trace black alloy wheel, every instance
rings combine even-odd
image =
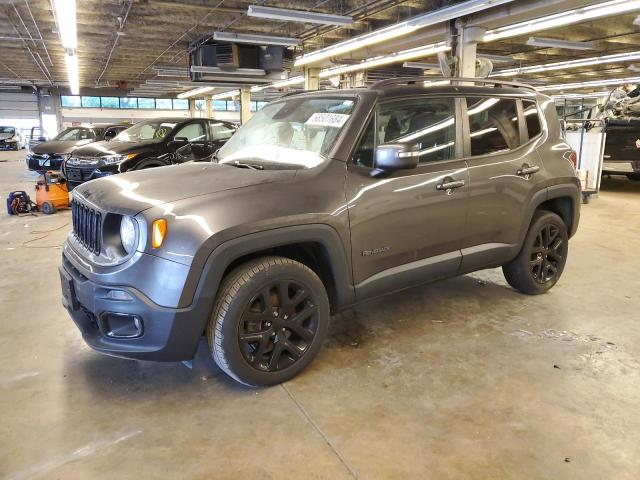
[[[566,243],[560,234],[561,230],[557,225],[551,224],[545,224],[539,231],[530,250],[531,257],[530,261],[532,278],[538,283],[543,284],[553,281],[558,272],[560,266],[564,264],[566,253]]]
[[[517,256],[502,267],[505,278],[510,286],[524,293],[532,295],[544,293],[554,286],[562,275],[568,254],[568,229],[563,219],[553,212],[538,209],[534,214],[520,251]]]
[[[301,283],[290,280],[280,280],[265,286],[250,301],[242,316],[239,326],[238,338],[243,356],[252,367],[262,372],[275,372],[291,366],[303,356],[316,335],[318,324],[318,306],[314,304],[307,289]]]

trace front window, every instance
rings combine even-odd
[[[0,133],[5,134],[10,134],[14,135],[15,133],[15,128],[13,127],[0,127]]]
[[[77,128],[73,127],[64,130],[55,137],[54,140],[61,141],[76,141],[90,139],[94,139],[95,135],[93,131],[89,129],[85,128]]]
[[[312,168],[322,163],[334,145],[343,127],[349,118],[355,104],[355,99],[333,98],[297,98],[293,97],[268,104],[258,112],[243,126],[230,139],[218,152],[218,163],[227,163],[259,168],[278,168],[282,169],[301,168]]]
[[[141,122],[119,133],[114,139],[114,141],[125,142],[147,142],[160,143],[173,129],[178,123],[174,122],[152,121]]]

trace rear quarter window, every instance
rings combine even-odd
[[[523,100],[523,107],[526,125],[527,130],[529,139],[533,139],[541,133],[541,124],[538,109],[535,101],[527,100]]]

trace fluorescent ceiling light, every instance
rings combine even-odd
[[[445,42],[438,43],[429,45],[406,50],[387,55],[372,58],[358,63],[329,68],[322,70],[318,76],[322,79],[341,74],[353,72],[399,62],[405,60],[427,56],[450,50],[450,47],[446,46]]]
[[[567,41],[550,38],[534,37],[529,37],[526,43],[527,45],[532,46],[554,48],[574,50],[593,50],[595,47],[593,42],[585,42]]]
[[[268,88],[282,88],[295,85],[302,84],[304,83],[304,76],[297,76],[291,78],[275,82],[270,84],[264,85],[258,85],[251,87],[251,92],[256,92],[264,90]]]
[[[240,90],[233,90],[229,91],[210,96],[212,100],[219,100],[224,99],[231,98],[240,94]]]
[[[79,95],[79,75],[78,60],[77,55],[68,52],[64,55],[70,89],[72,95]]]
[[[562,90],[597,87],[602,86],[608,86],[640,83],[640,77],[629,77],[625,78],[592,81],[573,83],[552,85],[537,87],[538,91]]]
[[[219,41],[224,41],[247,44],[267,45],[288,46],[298,46],[301,42],[299,39],[293,38],[274,36],[263,35],[245,34],[226,32],[214,32],[213,39]]]
[[[414,48],[387,55],[371,58],[355,64],[344,65],[323,69],[319,72],[319,78],[324,79],[338,75],[376,67],[394,63],[413,58],[417,58],[435,54],[450,50],[450,47],[446,46],[445,42],[440,42],[435,44]],[[289,79],[276,82],[266,85],[255,86],[250,90],[255,92],[263,90],[267,88],[280,88],[304,83],[304,76],[297,76]]]
[[[483,42],[489,42],[498,40],[527,34],[539,31],[583,22],[588,20],[615,15],[619,15],[636,10],[640,10],[640,0],[611,0],[597,4],[570,10],[507,26],[489,30],[485,34],[483,38]]]
[[[335,15],[318,12],[312,12],[297,10],[252,5],[248,7],[247,16],[271,19],[306,23],[310,23],[330,25],[348,25],[353,23],[353,18],[350,16]]]
[[[67,49],[77,49],[77,34],[76,11],[76,0],[54,0],[54,5],[58,31],[63,47]]]
[[[552,98],[555,99],[561,99],[584,98],[596,98],[607,97],[611,94],[608,90],[603,92],[585,93],[575,93],[567,94],[553,95]]]
[[[307,65],[372,45],[381,43],[413,32],[421,28],[467,15],[495,6],[511,2],[514,0],[469,0],[469,1],[417,16],[405,21],[379,29],[304,55],[298,58],[295,63],[296,66]]]
[[[486,54],[478,53],[477,56],[479,58],[484,58],[489,60],[494,63],[511,63],[515,61],[515,59],[509,56]]]
[[[415,62],[404,62],[402,66],[405,68],[410,68],[428,70],[440,70],[440,65],[437,63]]]
[[[621,62],[639,60],[640,58],[640,50],[632,52],[580,59],[568,61],[556,62],[546,64],[501,70],[491,74],[490,77],[516,76],[516,75],[536,73],[548,71],[559,70],[588,66]]]
[[[182,99],[183,99],[199,95],[201,95],[215,89],[215,87],[200,87],[178,94],[177,98]]]

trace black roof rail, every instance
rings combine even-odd
[[[407,77],[401,77],[382,80],[372,84],[370,88],[374,89],[398,84],[431,81],[446,81],[485,84],[493,85],[496,87],[504,86],[528,89],[537,92],[534,86],[522,83],[482,78],[452,77],[424,76],[409,76]]]

